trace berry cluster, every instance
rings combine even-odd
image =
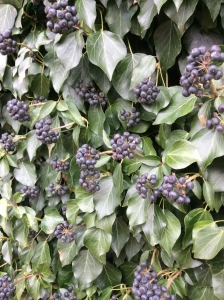
[[[104,93],[97,88],[96,84],[92,81],[91,81],[85,85],[83,82],[84,81],[80,79],[78,83],[75,84],[75,92],[79,95],[82,100],[87,101],[88,101],[90,105],[95,106],[99,105],[100,104],[103,106],[105,106],[108,101],[108,99],[109,98],[105,97]]]
[[[73,225],[68,223],[67,221],[63,221],[61,224],[57,225],[55,230],[54,233],[55,237],[56,237],[62,241],[63,243],[67,241],[70,242],[72,242],[74,240],[74,236]]]
[[[88,144],[83,144],[78,150],[76,156],[76,162],[80,167],[82,170],[80,174],[79,184],[89,192],[95,192],[99,190],[100,189],[99,184],[99,180],[97,180],[100,176],[100,171],[94,167],[97,161],[100,157],[100,153],[97,153],[96,149],[91,148]]]
[[[152,265],[148,266],[147,262],[143,262],[138,266],[137,266],[136,270],[134,273],[134,279],[133,283],[132,292],[135,296],[135,300],[163,300],[165,299],[176,300],[176,296],[174,295],[170,295],[167,290],[167,288],[157,284],[158,280],[157,273],[154,271]]]
[[[74,27],[79,25],[79,21],[76,15],[77,15],[77,10],[75,6],[69,6],[67,0],[61,0],[60,2],[56,2],[49,6],[46,6],[45,9],[46,16],[48,20],[46,24],[50,31],[63,34],[64,33],[70,33],[74,31]]]
[[[133,107],[130,112],[125,111],[125,109],[120,110],[120,114],[119,118],[123,121],[126,121],[127,123],[127,127],[132,127],[137,125],[140,121],[140,112],[137,112],[135,107]]]
[[[3,55],[9,55],[16,52],[17,41],[11,39],[12,31],[10,30],[6,30],[2,35],[0,32],[0,53]]]
[[[10,137],[15,137],[15,135],[16,134],[12,133],[10,135],[7,133],[3,133],[1,136],[0,143],[1,143],[3,148],[7,151],[14,151],[15,147],[15,142],[9,137],[12,136]]]
[[[12,282],[12,278],[7,275],[2,276],[4,277],[0,277],[0,299],[3,300],[8,300],[12,298],[14,293],[16,289],[15,285]]]
[[[156,201],[158,197],[162,197],[162,196],[166,197],[169,202],[175,202],[179,204],[189,204],[190,202],[190,198],[186,196],[186,188],[188,192],[190,189],[191,191],[194,187],[194,186],[193,182],[187,180],[188,177],[181,177],[178,179],[175,174],[168,176],[164,176],[162,185],[157,189],[155,189],[151,191],[150,200],[154,202]]]
[[[47,102],[47,100],[44,96],[40,96],[38,99],[34,99],[33,102],[33,104],[37,104]]]
[[[150,175],[150,176],[146,173],[142,175],[137,179],[136,186],[136,188],[138,192],[141,197],[141,198],[145,199],[147,198],[147,194],[151,184],[151,186],[154,186],[156,183],[156,179],[157,179],[155,174]]]
[[[38,187],[34,186],[34,187],[25,186],[25,185],[19,190],[26,195],[24,196],[27,197],[32,198],[32,199],[37,197],[39,192],[39,191]]]
[[[52,119],[49,119],[45,120],[41,119],[40,121],[35,124],[36,131],[35,129],[36,138],[45,144],[49,144],[56,143],[59,135],[59,132],[50,129],[50,125],[52,124]]]
[[[186,97],[190,96],[192,94],[199,96],[203,95],[203,89],[209,89],[211,86],[211,79],[220,80],[223,76],[223,72],[218,69],[216,65],[212,64],[213,61],[224,61],[224,53],[221,53],[220,46],[214,45],[210,48],[210,52],[206,52],[206,47],[202,46],[198,48],[194,48],[191,52],[187,59],[188,63],[183,74],[180,79],[180,84],[183,88],[182,95]]]
[[[209,129],[215,129],[219,132],[223,133],[224,131],[224,122],[218,118],[217,113],[214,113],[215,116],[211,119],[208,119],[206,122],[206,128]]]
[[[12,99],[7,102],[7,111],[8,111],[10,116],[11,116],[13,120],[16,120],[20,122],[29,121],[30,119],[30,115],[28,114],[29,106],[22,101],[16,99]]]
[[[133,136],[128,132],[124,132],[123,135],[117,134],[115,134],[113,139],[111,139],[110,144],[114,153],[113,154],[113,158],[116,159],[120,160],[126,158],[124,157],[129,157],[130,159],[134,158],[134,153],[132,152],[136,150],[136,145],[140,143],[140,139]]]
[[[75,294],[74,288],[71,286],[68,287],[68,292],[66,292],[64,293],[64,297],[70,298],[68,299],[70,300],[76,300],[77,298]]]
[[[36,237],[37,233],[35,230],[30,229],[28,235],[28,237],[32,239]]]
[[[138,83],[136,87],[135,86],[133,90],[135,95],[138,101],[143,104],[148,104],[148,105],[152,103],[156,100],[157,97],[159,92],[160,92],[159,88],[155,85],[155,83],[147,78],[144,78],[142,82]]]
[[[66,193],[68,190],[68,186],[63,186],[59,184],[60,182],[60,180],[56,180],[55,183],[51,183],[49,186],[49,190],[51,194],[55,196],[56,195],[62,195],[66,194]]]
[[[68,170],[70,165],[69,161],[62,161],[58,159],[58,156],[54,156],[52,160],[50,162],[51,166],[58,172],[64,172]]]

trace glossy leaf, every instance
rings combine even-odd
[[[24,185],[30,186],[34,186],[36,182],[37,176],[36,177],[36,172],[34,164],[28,161],[23,161],[25,162],[21,162],[18,166],[19,167],[14,170],[14,175],[17,180]]]
[[[96,256],[100,256],[108,252],[111,244],[111,238],[112,240],[111,234],[108,233],[101,229],[97,228],[91,228],[87,230],[84,235],[84,243],[85,247],[89,249],[89,251],[95,255]],[[100,244],[99,242],[100,240]]]
[[[64,220],[60,215],[57,209],[53,208],[48,208],[45,213],[44,217],[41,223],[41,228],[44,232],[48,234],[53,233],[53,230],[54,232],[56,226]]]
[[[17,15],[17,13],[16,8],[9,4],[1,4],[0,2],[0,32],[3,33],[7,30],[12,28],[14,24],[15,19]]]
[[[87,0],[78,0],[76,3],[78,14],[78,18],[82,20],[92,29],[94,29],[94,24],[96,17],[96,3],[95,1]]]

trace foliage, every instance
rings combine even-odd
[[[179,82],[193,48],[204,46],[208,49],[214,44],[223,46],[224,20],[224,5],[221,0],[172,0],[69,0],[69,5],[76,5],[77,15],[70,33],[61,34],[50,31],[46,24],[49,19],[44,11],[45,6],[51,5],[50,1],[13,0],[0,1],[0,34],[12,28],[12,37],[17,43],[17,51],[9,55],[0,55],[0,238],[1,249],[0,260],[0,276],[9,275],[16,286],[14,300],[41,299],[47,294],[62,293],[62,299],[67,300],[68,291],[74,289],[77,299],[108,300],[114,295],[119,299],[134,300],[134,295],[131,290],[136,266],[147,260],[159,275],[161,285],[169,287],[169,292],[176,295],[176,299],[224,300],[224,234],[222,224],[224,197],[224,135],[212,125],[208,130],[205,125],[207,121],[212,119],[214,112],[219,124],[223,125],[224,112],[216,113],[224,100],[222,79],[210,81],[212,89],[198,97],[194,94],[184,97]],[[193,183],[188,193],[190,204],[171,202],[162,196],[154,203],[149,196],[142,198],[135,186],[138,179],[145,175],[157,180],[148,188],[154,191],[161,186],[164,176],[175,175],[178,179],[185,178]],[[147,77],[156,84],[156,99],[147,104],[136,99],[136,86]],[[82,144],[87,144],[100,155],[87,172],[77,161],[76,155]],[[122,144],[131,135],[135,141],[131,152],[119,159],[113,152],[119,146],[115,134],[122,136]],[[120,118],[122,109],[128,118],[137,111],[139,120],[127,129],[127,118]],[[15,108],[6,107],[10,104],[23,108],[22,117],[16,118]],[[95,89],[88,101],[81,95],[83,87],[85,92],[91,88]],[[86,188],[95,173],[98,177],[93,190]],[[223,64],[217,61],[215,65],[224,72]]]

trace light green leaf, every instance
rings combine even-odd
[[[43,219],[41,222],[41,228],[45,233],[49,234],[54,232],[56,226],[60,223],[64,221],[63,217],[61,216],[56,208],[48,208],[45,212],[45,214]]]
[[[36,138],[35,131],[31,131],[27,134],[26,138],[27,142],[27,151],[31,162],[32,160],[36,154],[36,152],[37,148],[41,146],[41,141]]]
[[[93,200],[93,196],[92,193],[87,192],[85,189],[80,186],[79,185],[76,189],[76,203],[81,211],[85,212],[90,213],[94,210]]]
[[[111,234],[108,233],[101,229],[97,228],[91,228],[87,230],[86,230],[83,237],[84,246],[89,249],[89,251],[98,257],[108,252],[110,248],[112,238]],[[100,240],[100,244],[99,242]]]
[[[193,144],[188,141],[184,140],[178,140],[171,146],[165,156],[164,162],[168,164],[171,168],[176,169],[182,169],[188,166],[194,162],[200,161],[201,159],[198,152],[197,148],[192,145]]]
[[[126,49],[125,45],[121,39],[115,34],[108,31],[102,31],[90,35],[87,40],[87,51],[90,61],[94,64],[100,67],[106,74],[111,81],[114,70],[118,62],[124,58],[126,54]],[[110,54],[113,53],[113,55]]]
[[[33,266],[38,266],[38,265],[46,263],[46,264],[50,265],[51,259],[49,247],[48,243],[46,241],[42,241],[37,244],[34,255],[32,259]]]
[[[8,263],[10,266],[12,263],[12,245],[10,241],[6,241],[6,243],[5,241],[1,249],[1,250],[3,257],[4,261]]]
[[[141,198],[140,195],[135,196],[137,197],[133,197],[129,199],[128,204],[127,212],[127,216],[129,220],[129,225],[131,229],[134,226],[142,224],[146,222],[148,214],[149,200],[148,198],[144,199]]]
[[[57,243],[57,247],[59,255],[60,260],[63,266],[71,264],[71,263],[73,259],[78,253],[77,245],[76,244],[75,240],[74,240],[70,242],[66,242],[64,243],[59,239]]]
[[[26,161],[24,161],[19,164],[18,168],[14,169],[14,175],[17,181],[18,181],[24,185],[30,186],[30,187],[34,186],[37,180],[36,170],[34,164],[30,162]]]
[[[94,24],[96,17],[96,2],[91,0],[77,0],[76,3],[76,5],[78,13],[78,18],[82,20],[92,29],[94,29]]]
[[[15,19],[17,15],[17,11],[16,8],[9,4],[0,4],[0,32],[3,33],[7,30],[12,28],[14,25]]]
[[[178,89],[180,90],[172,96],[171,101],[168,107],[163,110],[159,112],[155,121],[154,124],[159,124],[164,123],[169,124],[173,124],[176,119],[187,114],[193,110],[195,102],[196,102],[197,98],[195,95],[190,95],[192,96],[186,97],[182,96],[182,89]]]
[[[7,157],[5,157],[1,159],[0,162],[0,178],[4,178],[5,176],[9,174],[9,170],[10,170],[8,162],[6,158]]]

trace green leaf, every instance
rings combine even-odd
[[[37,277],[36,276],[32,276],[32,277],[28,279],[29,284],[28,282],[27,288],[29,295],[33,297],[34,300],[38,300],[40,295],[40,284],[41,284]]]
[[[193,144],[188,141],[184,140],[178,140],[171,146],[165,156],[164,162],[168,164],[171,168],[176,169],[182,169],[188,166],[194,162],[200,161],[201,159],[198,152],[197,148],[192,145]]]
[[[194,255],[196,258],[205,259],[211,259],[215,257],[218,253],[224,246],[224,234],[223,230],[218,227],[215,222],[202,221],[195,223],[193,230],[192,237],[193,235],[193,249]]]
[[[113,85],[118,93],[120,94],[122,98],[127,99],[133,100],[133,102],[136,98],[132,90],[130,91],[129,92],[131,81],[131,79],[133,71],[136,67],[140,61],[145,55],[140,53],[130,54],[129,52],[124,59],[119,62],[114,72],[112,80]]]
[[[112,240],[111,247],[115,253],[118,258],[119,256],[121,251],[126,243],[129,239],[130,232],[129,231],[128,227],[121,217],[118,217],[115,221],[113,228]]]
[[[165,249],[169,256],[171,256],[171,251],[179,236],[180,236],[181,230],[181,226],[179,220],[174,215],[174,214],[167,210],[164,210],[164,216],[166,219],[167,225],[164,231],[164,234],[161,240],[160,241],[160,245]]]
[[[153,146],[151,138],[147,137],[143,137],[141,138],[143,151],[145,156],[157,155],[156,154],[156,152]]]
[[[76,224],[76,220],[79,212],[79,208],[75,200],[70,200],[66,202],[66,216],[69,224],[77,225]]]
[[[108,287],[102,290],[102,294],[100,296],[98,300],[110,300],[111,296],[110,298],[113,289],[111,288],[113,287]]]
[[[32,240],[28,242],[28,246],[22,249],[19,249],[18,253],[19,255],[19,259],[25,264],[29,264],[35,252],[36,244],[37,243],[33,240]]]
[[[139,168],[142,164],[139,159],[139,157],[135,158],[131,159],[127,158],[124,159],[122,164],[123,166],[123,171],[127,173],[127,175],[129,175],[139,169]]]
[[[8,217],[7,210],[8,204],[6,199],[5,198],[1,198],[0,201],[0,214],[2,217],[7,219]]]
[[[1,250],[3,257],[4,261],[11,265],[12,263],[12,245],[10,241],[6,241],[6,243],[5,241],[1,249]]]
[[[77,124],[81,126],[85,126],[80,113],[75,104],[75,103],[74,99],[66,99],[66,103],[68,107],[68,110],[62,112],[62,115],[67,118],[71,120],[72,121],[76,122]]]
[[[36,97],[44,96],[46,98],[48,97],[50,82],[48,78],[43,74],[42,73],[40,74],[36,74],[33,78],[31,85],[31,89],[34,94],[35,98]]]
[[[120,199],[121,195],[121,192],[122,194],[124,188],[123,185],[123,172],[122,174],[121,164],[117,164],[117,166],[115,168],[113,175],[113,180],[115,188],[115,192],[118,199]]]
[[[176,7],[177,12],[178,11],[183,1],[184,0],[173,0],[174,3]]]
[[[125,45],[121,39],[115,34],[108,31],[97,32],[92,34],[88,37],[86,47],[87,45],[87,51],[90,61],[94,64],[100,67],[106,74],[111,81],[114,70],[118,62],[124,58],[126,54],[126,49]],[[113,55],[110,54],[113,53]]]
[[[96,280],[96,284],[101,290],[109,286],[114,286],[118,285],[121,281],[121,277],[122,277],[121,271],[114,267],[111,263],[107,262],[108,263],[104,266],[102,271],[98,278]]]
[[[76,3],[76,5],[78,13],[78,18],[82,20],[87,24],[89,28],[94,29],[94,24],[96,17],[96,2],[91,0],[77,0]]]
[[[14,239],[18,241],[21,249],[27,247],[28,243],[28,234],[29,230],[27,222],[25,222],[21,219],[17,219],[14,225],[13,232]],[[26,213],[25,209],[22,207],[17,207],[17,208],[15,215],[16,217],[20,218],[22,218],[22,215]],[[16,216],[16,212],[18,215],[19,216]],[[20,212],[19,210],[20,208]]]
[[[185,235],[183,241],[183,248],[185,248],[191,244],[192,244],[192,232],[194,225],[198,222],[202,220],[210,220],[212,221],[213,219],[210,213],[207,211],[201,208],[197,208],[192,210],[185,216],[184,220],[185,228]]]
[[[9,4],[0,4],[0,32],[3,33],[7,30],[12,28],[14,25],[15,19],[17,15],[17,11],[16,8]]]
[[[146,55],[139,61],[138,65],[134,68],[131,80],[130,89],[134,88],[135,86],[145,78],[147,78],[151,76],[154,72],[156,68],[156,61],[154,57],[150,55]]]
[[[205,128],[202,128],[198,133],[194,135],[191,141],[193,145],[197,148],[202,161],[199,165],[203,169],[205,168],[212,163],[213,160],[217,157],[223,156],[224,154],[224,136],[214,129],[213,130],[209,130]],[[219,147],[216,146],[219,145]]]
[[[127,257],[128,261],[130,261],[142,248],[145,242],[142,239],[140,240],[136,238],[131,235],[129,239],[129,240],[125,246],[125,250]]]
[[[92,253],[96,256],[98,257],[108,252],[110,248],[112,238],[111,234],[108,233],[101,229],[97,228],[91,228],[87,230],[86,230],[83,237],[84,246]],[[100,240],[100,244],[99,242]]]
[[[163,71],[165,71],[174,65],[176,57],[180,53],[181,49],[181,35],[175,23],[174,23],[170,20],[168,20],[158,26],[154,34],[154,40],[157,56],[161,63],[161,64]]]
[[[176,10],[175,5],[174,3],[169,2],[168,1],[164,7],[164,11],[167,16],[174,22],[176,23],[181,34],[182,36],[186,29],[187,29],[185,24],[194,12],[195,10],[195,8],[198,2],[198,0],[185,0],[180,6],[178,10]]]
[[[78,251],[77,246],[75,240],[74,240],[70,242],[66,242],[64,243],[59,239],[57,243],[57,247],[61,263],[62,263],[62,266],[69,265],[72,261],[74,257],[78,254]]]
[[[84,288],[88,287],[89,283],[90,283],[97,278],[102,271],[103,267],[103,266],[89,250],[83,250],[76,256],[72,264],[74,277],[75,277],[79,284],[80,288]]]
[[[93,199],[93,195],[85,190],[85,189],[80,186],[79,185],[76,189],[76,203],[81,211],[85,212],[90,213],[93,211],[94,211]]]
[[[220,0],[215,0],[211,3],[212,2],[208,0],[204,0],[204,2],[207,6],[211,15],[213,21],[215,20],[219,13],[222,1]]]
[[[146,222],[148,214],[149,200],[148,198],[144,199],[141,198],[140,195],[137,195],[137,196],[130,198],[128,202],[127,215],[127,216],[129,220],[129,225],[131,229],[134,226],[142,224]]]
[[[99,87],[103,92],[103,93],[107,94],[109,90],[111,87],[111,83],[108,78],[106,74],[98,67],[97,66],[90,63],[89,66],[89,71],[91,76]]]
[[[105,216],[103,219],[99,220],[96,219],[95,225],[97,229],[98,228],[99,228],[103,230],[108,233],[112,234],[113,233],[112,231],[112,227],[115,221],[116,216],[115,213],[114,213],[109,216]],[[95,212],[94,214],[96,215]]]
[[[50,265],[51,259],[49,247],[48,243],[46,241],[42,241],[37,244],[34,255],[32,259],[33,266],[37,266],[41,264],[46,264]]]
[[[3,178],[7,175],[9,174],[9,170],[10,170],[8,162],[6,158],[4,156],[4,158],[0,160],[0,173],[2,178]]]
[[[109,177],[102,178],[100,181],[100,190],[95,193],[94,193],[93,197],[94,199],[95,209],[97,213],[98,219],[102,219],[104,216],[111,215],[114,211],[116,207],[120,204],[120,200],[117,198],[116,193],[116,189],[113,183],[113,180],[111,176],[107,176]]]
[[[24,185],[30,186],[30,187],[34,186],[37,180],[36,171],[34,164],[30,162],[26,161],[20,163],[17,169],[14,169],[14,175],[17,181],[18,181]]]
[[[167,0],[154,0],[154,2],[157,7],[157,10],[159,14],[161,8],[166,1],[167,3]]]
[[[215,192],[224,192],[224,187],[223,183],[224,177],[224,163],[222,159],[218,159],[214,161],[213,162],[207,169],[208,179],[209,182],[212,186]]]
[[[3,79],[3,75],[4,77],[5,70],[7,63],[7,55],[4,55],[0,54],[0,78],[1,82]]]
[[[193,110],[197,97],[194,95],[187,97],[182,96],[182,92],[179,88],[178,92],[173,95],[169,106],[163,110],[159,112],[155,121],[154,124],[159,124],[164,123],[169,124],[173,124],[176,119],[187,114]]]
[[[55,59],[53,63],[53,64],[50,65],[50,75],[53,85],[54,89],[58,94],[63,84],[68,77],[69,73],[69,71],[67,70],[59,59]]]
[[[121,5],[119,8],[115,2],[109,2],[108,6],[107,7],[107,13],[105,17],[105,19],[111,31],[113,32],[122,38],[123,38],[126,33],[130,30],[131,26],[131,19],[137,9],[137,6],[132,6],[129,10],[126,2],[121,3]]]
[[[138,15],[138,20],[141,26],[141,30],[142,32],[150,27],[151,24],[155,15],[157,14],[157,8],[153,1],[149,0],[140,0],[139,7],[140,5],[140,12]]]
[[[36,154],[36,150],[42,145],[41,141],[36,138],[35,131],[31,131],[27,134],[26,138],[27,144],[27,150],[29,157],[30,161],[32,161],[32,160]]]
[[[214,209],[214,205],[215,195],[213,187],[209,182],[205,181],[203,183],[203,195],[206,202],[212,211]]]
[[[57,44],[55,44],[54,48],[58,57],[58,58],[64,67],[66,71],[70,70],[78,65],[82,56],[82,51],[84,44],[83,36],[81,30],[79,30],[69,34],[68,35],[64,35]],[[85,2],[89,0],[87,0],[80,0]]]
[[[61,216],[56,208],[48,208],[45,212],[45,214],[43,219],[41,222],[41,228],[45,233],[49,234],[54,232],[56,226],[60,223],[64,221],[63,217]]]
[[[146,222],[142,227],[142,229],[147,240],[150,245],[154,246],[159,243],[163,236],[164,232],[164,230],[167,225],[166,217],[164,215],[161,209],[158,205],[154,204],[150,204],[148,212],[148,214]]]

